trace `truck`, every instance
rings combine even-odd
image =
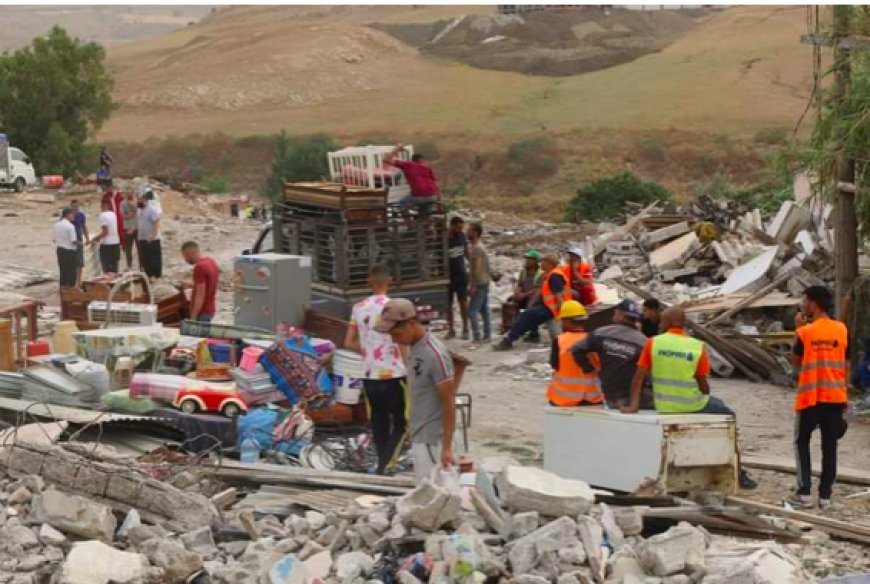
[[[30,159],[23,151],[10,145],[5,134],[0,134],[0,187],[7,188],[12,188],[17,192],[23,192],[28,186],[36,185],[36,173]]]
[[[370,268],[378,263],[388,266],[394,275],[391,296],[408,298],[416,303],[424,320],[432,320],[446,313],[448,280],[447,217],[444,208],[439,206],[431,216],[424,218],[396,209],[395,202],[409,191],[402,172],[382,163],[391,146],[365,146],[345,149],[329,154],[330,180],[314,182],[285,182],[282,199],[274,203],[271,222],[263,227],[250,253],[273,252],[310,257],[312,262],[311,307],[346,321],[354,304],[369,294],[367,281]],[[414,151],[409,147],[399,155],[408,159]]]

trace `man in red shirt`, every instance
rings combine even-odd
[[[384,164],[394,166],[402,171],[409,185],[410,193],[396,204],[402,208],[416,207],[421,218],[430,215],[433,208],[440,198],[440,187],[432,169],[424,160],[423,154],[414,154],[410,161],[396,159],[397,155],[406,148],[403,144],[398,144],[384,159]]]
[[[192,290],[189,305],[189,318],[202,322],[211,322],[216,312],[216,296],[219,279],[219,268],[211,257],[202,255],[197,243],[193,241],[186,241],[181,248],[181,253],[187,263],[193,266],[193,281],[184,285]]]

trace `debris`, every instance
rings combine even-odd
[[[396,507],[399,517],[407,524],[421,529],[434,530],[457,518],[460,507],[461,500],[458,489],[453,489],[428,481],[397,500]]]
[[[34,498],[32,511],[35,520],[42,523],[46,523],[61,531],[89,539],[98,539],[104,542],[112,542],[117,524],[111,509],[107,506],[76,495],[70,495],[51,488]]]
[[[678,573],[690,568],[703,567],[706,544],[705,534],[688,523],[681,522],[678,526],[671,528],[667,532],[650,537],[641,545],[639,557],[641,564],[655,576],[663,577]]]
[[[505,505],[513,511],[537,511],[542,515],[551,517],[570,516],[586,513],[594,502],[594,494],[588,485],[581,481],[565,479],[539,468],[515,466],[509,466],[496,478],[496,484]]]
[[[147,567],[146,557],[141,554],[119,551],[99,541],[74,542],[71,550],[64,563],[60,580],[62,584],[135,584],[144,580]]]
[[[179,543],[169,540],[156,538],[147,541],[139,546],[139,551],[146,555],[152,564],[164,569],[168,577],[173,581],[184,580],[203,567],[203,559],[199,554],[187,550]]]

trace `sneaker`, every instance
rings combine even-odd
[[[832,500],[831,499],[827,499],[819,498],[818,503],[818,507],[823,510],[826,509],[830,508],[832,504]]]
[[[797,508],[802,509],[810,509],[813,505],[813,500],[811,495],[795,494],[788,499],[788,503]]]
[[[493,346],[493,351],[508,351],[513,349],[513,343],[504,338],[497,344]]]
[[[455,331],[451,331],[447,333],[444,338],[446,340],[451,340],[456,338],[456,334]]]
[[[526,343],[534,344],[538,344],[542,341],[540,335],[527,335],[524,339],[525,344]]]
[[[464,330],[461,335],[462,340],[469,340],[470,336],[468,331],[466,330]]]
[[[745,470],[740,472],[739,483],[740,488],[746,490],[753,490],[758,487],[758,483],[750,477]]]

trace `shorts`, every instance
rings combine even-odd
[[[80,241],[76,245],[76,267],[80,268],[84,267],[84,243]]]
[[[415,483],[419,485],[430,477],[433,469],[439,466],[441,454],[441,443],[432,443],[412,442],[411,447],[411,455],[413,460],[415,476]]]
[[[468,281],[466,277],[458,278],[451,278],[448,285],[448,301],[452,303],[454,296],[456,297],[459,302],[465,302],[468,298]]]
[[[416,196],[412,194],[407,194],[395,204],[402,209],[416,208],[420,217],[424,218],[430,216],[438,200],[438,196]]]

